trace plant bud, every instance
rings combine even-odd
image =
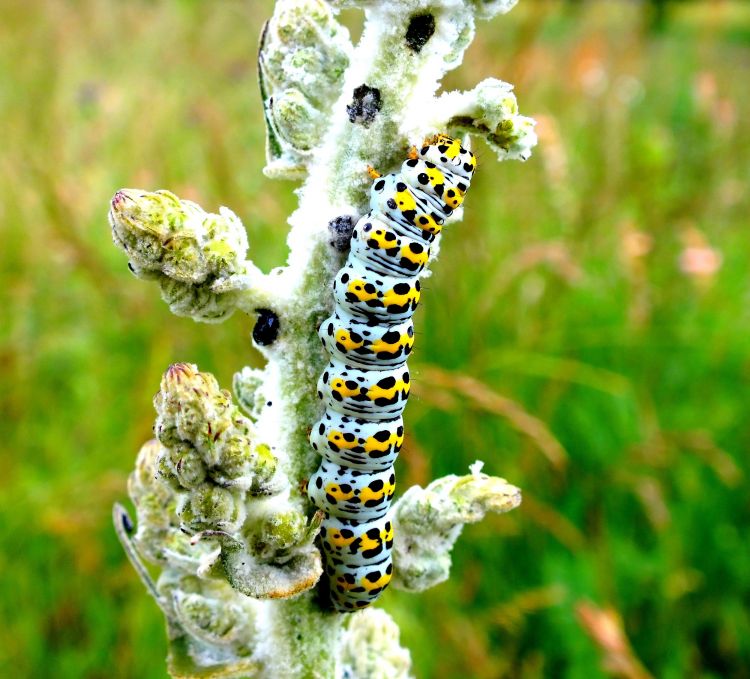
[[[110,205],[109,218],[114,242],[127,254],[131,271],[138,277],[159,280],[163,297],[175,315],[188,316],[204,322],[217,322],[232,313],[236,299],[234,291],[219,291],[228,279],[244,275],[248,266],[246,259],[248,244],[245,229],[235,213],[222,206],[217,214],[208,213],[191,201],[181,200],[169,191],[146,192],[138,189],[122,189],[115,193]]]
[[[502,479],[481,473],[482,463],[478,462],[470,467],[471,474],[460,477],[452,475],[434,481],[425,489],[414,485],[394,504],[393,511],[395,536],[393,556],[394,564],[393,587],[407,591],[422,591],[448,579],[451,564],[450,553],[462,530],[464,524],[478,522],[489,511],[504,513],[518,506],[522,500],[520,490]]]
[[[259,74],[267,128],[267,165],[264,171],[268,176],[294,178],[303,174],[310,151],[321,143],[328,124],[330,108],[339,97],[343,74],[349,63],[352,48],[347,30],[336,21],[330,7],[321,0],[281,0],[276,3],[274,15],[265,26],[259,56]]]
[[[238,491],[233,491],[206,482],[187,492],[180,494],[177,507],[177,514],[184,529],[193,533],[205,530],[217,530],[231,533],[239,529],[245,517],[245,510],[241,495]]]
[[[450,92],[439,97],[437,101],[437,116],[446,121],[447,128],[463,133],[482,135],[497,154],[500,160],[510,159],[527,160],[531,154],[531,150],[537,143],[537,136],[534,130],[535,120],[519,114],[517,102],[512,85],[493,78],[489,78],[479,83],[473,90],[466,92]]]

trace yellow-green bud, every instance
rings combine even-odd
[[[255,555],[259,560],[267,563],[286,560],[293,549],[299,548],[302,543],[307,547],[310,543],[306,517],[301,511],[291,508],[284,511],[277,511],[247,522],[244,531],[244,536],[247,542],[249,551]]]
[[[189,492],[180,494],[176,510],[182,526],[190,532],[197,532],[205,530],[217,530],[231,532],[238,530],[245,518],[244,502],[239,491],[233,491],[208,483],[203,483]]]
[[[217,289],[222,279],[218,279],[212,283],[208,282],[201,284],[189,284],[161,275],[158,279],[162,298],[169,307],[171,312],[177,316],[188,317],[204,323],[218,323],[229,317],[236,309],[238,297],[237,291],[233,290],[222,292]]]
[[[519,114],[517,102],[512,85],[493,78],[489,78],[479,83],[473,90],[466,92],[452,92],[442,95],[438,100],[436,110],[443,119],[447,120],[447,128],[453,132],[474,134],[483,136],[501,160],[508,159],[527,160],[531,154],[531,149],[537,144],[537,137],[534,130],[535,120]]]
[[[169,191],[148,192],[136,189],[121,189],[114,196],[111,202],[109,217],[114,242],[125,252],[129,259],[129,266],[135,275],[144,278],[155,278],[160,281],[163,296],[174,313],[209,322],[223,319],[233,311],[236,294],[232,292],[220,292],[214,289],[232,277],[240,276],[247,271],[247,236],[243,225],[233,212],[223,207],[215,214],[208,213],[191,201],[181,200]]]
[[[488,511],[500,513],[510,511],[521,503],[521,494],[519,489],[509,484],[503,479],[481,473],[482,462],[476,462],[470,468],[471,474],[460,477],[452,475],[434,481],[425,489],[418,486],[411,487],[394,505],[393,514],[396,538],[393,551],[394,571],[393,587],[409,591],[422,591],[447,579],[451,564],[450,553],[465,524],[480,521]]]
[[[194,364],[178,363],[171,366],[163,376],[160,390],[153,400],[158,414],[155,430],[162,444],[171,450],[160,463],[159,470],[165,480],[184,488],[191,488],[200,483],[207,477],[219,486],[237,488],[256,494],[269,493],[269,484],[276,471],[278,461],[268,446],[253,441],[254,425],[232,402],[230,392],[221,389],[213,376],[199,371]]]
[[[264,492],[268,483],[276,471],[277,462],[269,447],[263,444],[251,447],[246,436],[235,434],[219,440],[220,461],[210,473],[212,480],[221,485],[239,485],[248,491]]]
[[[320,140],[320,129],[323,115],[315,109],[303,93],[296,89],[290,87],[274,98],[269,107],[270,114],[280,138],[299,151],[310,151]]]
[[[154,399],[154,405],[158,415],[156,431],[158,436],[163,443],[168,444],[174,440],[175,435],[181,440],[191,441],[201,452],[208,453],[217,435],[224,429],[231,425],[231,399],[228,392],[221,390],[213,375],[197,371],[197,366],[185,363],[176,363],[169,367],[162,378],[161,387]]]
[[[227,276],[242,270],[247,250],[247,237],[243,226],[234,213],[222,207],[218,215],[207,213],[195,203],[180,199],[169,191],[146,192],[138,189],[121,189],[113,196],[109,216],[114,241],[128,256],[136,271],[158,271],[175,280],[194,284],[203,282],[209,277]]]
[[[189,444],[184,442],[180,442],[175,445],[168,447],[164,446],[157,462],[158,473],[163,480],[175,490],[194,488],[204,481],[206,474],[206,468],[197,450]]]
[[[267,175],[294,178],[303,173],[310,151],[322,142],[328,124],[330,108],[339,97],[343,75],[349,63],[352,49],[347,30],[337,22],[329,6],[321,0],[279,0],[276,4],[274,14],[265,26],[259,56],[260,83],[267,123],[267,166],[264,170]]]

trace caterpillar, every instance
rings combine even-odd
[[[413,315],[420,298],[419,276],[428,261],[446,218],[462,203],[477,164],[474,155],[449,136],[436,135],[412,153],[397,172],[375,178],[370,191],[370,211],[357,221],[351,234],[349,258],[333,279],[334,313],[322,323],[318,332],[329,361],[318,382],[318,395],[325,405],[325,414],[311,429],[310,444],[323,457],[319,468],[308,481],[307,492],[312,503],[326,514],[321,527],[321,543],[326,562],[325,570],[334,609],[343,612],[361,609],[373,602],[388,585],[393,569],[391,550],[395,533],[389,511],[395,487],[394,464],[404,440],[403,412],[411,388],[407,360],[414,343]]]

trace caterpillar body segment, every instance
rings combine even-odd
[[[448,216],[463,202],[463,197],[469,187],[466,178],[446,169],[440,169],[432,161],[415,158],[405,161],[402,167],[401,173],[404,180],[412,190],[422,191],[425,197],[438,210]]]
[[[335,609],[341,612],[349,612],[361,609],[371,604],[377,598],[390,582],[393,570],[392,558],[390,548],[382,561],[373,561],[362,565],[351,562],[348,558],[326,557],[326,574],[329,584],[332,602]]]
[[[353,315],[384,322],[403,321],[411,317],[419,302],[421,286],[416,278],[409,279],[379,274],[368,268],[358,259],[349,259],[347,263],[336,275],[333,286],[334,298],[338,307]]]
[[[332,316],[325,320],[320,326],[319,333],[323,345],[330,356],[352,366],[364,369],[395,367],[405,363],[414,343],[414,329],[412,319],[408,318],[402,322],[388,325],[356,317],[338,308]]]
[[[313,429],[310,435],[310,440],[313,447],[327,461],[335,465],[368,471],[378,471],[391,468],[403,444],[404,430],[402,418],[382,421],[374,421],[350,417],[331,410],[326,410],[324,416]]]
[[[367,522],[359,521],[353,521],[331,517],[326,521],[326,525],[321,530],[322,544],[327,557],[346,560],[349,565],[366,565],[386,558],[392,546],[394,533],[391,518],[387,515]]]
[[[405,407],[410,389],[410,376],[406,364],[393,368],[386,368],[382,370],[363,370],[354,368],[335,359],[330,361],[326,369],[318,381],[318,395],[325,403],[327,409],[354,417],[363,417],[370,420],[386,420],[399,417]]]
[[[430,144],[424,145],[420,150],[418,156],[421,160],[432,162],[440,168],[447,170],[470,181],[476,168],[476,156],[462,147],[459,140],[451,138],[445,135],[437,135]]]
[[[422,192],[411,189],[399,174],[390,174],[375,181],[371,190],[371,211],[378,216],[382,215],[416,237],[420,237],[429,242],[441,231],[446,216],[435,210],[431,202]]]
[[[359,470],[336,465],[323,461],[320,467],[311,477],[308,483],[308,493],[312,502],[330,517],[343,518],[358,521],[379,518],[385,515],[390,507],[390,501],[395,490],[395,475],[392,468],[376,471]]]
[[[373,173],[369,212],[358,220],[353,230],[348,260],[333,280],[334,313],[320,325],[319,336],[330,360],[318,382],[318,394],[326,408],[323,418],[311,428],[310,444],[322,457],[321,465],[306,485],[310,501],[325,513],[320,536],[332,606],[340,613],[361,609],[373,602],[388,585],[393,571],[391,552],[394,536],[390,508],[395,486],[393,466],[404,440],[403,412],[411,388],[407,361],[415,341],[412,317],[421,297],[418,277],[429,260],[432,244],[438,239],[445,220],[462,204],[476,166],[475,157],[452,138],[438,134],[405,160],[399,172],[381,176]]]
[[[356,224],[352,235],[351,250],[367,267],[380,274],[407,278],[411,278],[420,273],[429,259],[430,247],[423,239],[404,234],[392,228],[369,213]]]

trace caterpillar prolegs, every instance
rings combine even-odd
[[[371,187],[370,211],[355,224],[348,259],[334,279],[335,310],[321,325],[319,335],[330,359],[318,383],[318,394],[326,408],[323,418],[311,428],[310,443],[324,458],[308,484],[309,500],[325,513],[320,540],[326,557],[326,571],[334,609],[344,612],[360,609],[372,603],[389,583],[393,569],[391,555],[394,531],[389,512],[395,484],[393,465],[403,443],[403,412],[411,385],[406,361],[414,342],[412,316],[421,296],[419,278],[446,218],[462,203],[476,166],[475,156],[453,139],[439,134],[403,163],[399,172],[377,178]]]

